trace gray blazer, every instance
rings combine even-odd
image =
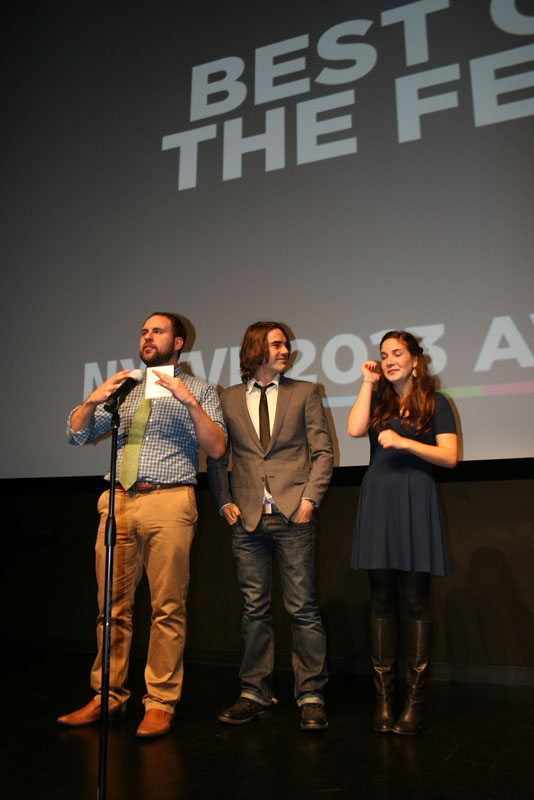
[[[333,467],[333,447],[324,410],[317,386],[308,382],[292,380],[281,376],[274,424],[268,448],[265,452],[255,431],[246,403],[246,388],[244,384],[236,385],[224,390],[220,397],[228,429],[228,447],[225,455],[216,461],[208,457],[207,469],[210,488],[220,509],[225,504],[233,502],[241,509],[243,527],[250,532],[257,527],[263,510],[264,482],[267,477],[275,505],[288,520],[295,513],[302,497],[309,498],[318,506],[329,483]],[[230,483],[228,477],[229,454],[233,456]]]

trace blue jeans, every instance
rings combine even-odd
[[[311,702],[323,703],[323,688],[328,679],[326,667],[326,637],[315,599],[314,586],[314,552],[315,536],[314,523],[298,524],[286,521],[282,514],[263,515],[257,529],[248,533],[239,522],[232,526],[232,552],[237,565],[239,586],[244,600],[244,610],[242,622],[242,634],[244,653],[240,669],[241,695],[269,706],[273,701],[272,676],[274,665],[274,642],[272,624],[272,573],[273,557],[277,555],[285,607],[292,619],[292,663],[295,676],[295,695],[298,705]]]

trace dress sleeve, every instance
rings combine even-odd
[[[443,394],[436,392],[435,397],[434,428],[434,434],[436,435],[450,433],[456,434],[457,432],[456,423],[452,409],[447,399]]]

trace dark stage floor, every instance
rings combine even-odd
[[[134,697],[124,718],[109,723],[107,800],[173,800],[211,798],[334,798],[381,798],[498,800],[534,797],[534,688],[432,683],[424,731],[417,738],[374,734],[370,727],[372,704],[370,679],[336,675],[330,681],[327,698],[331,729],[324,734],[301,733],[298,712],[292,700],[292,675],[286,671],[276,673],[276,687],[279,703],[271,718],[240,727],[223,726],[216,719],[217,712],[237,699],[238,684],[235,667],[188,663],[184,694],[171,735],[157,740],[138,742],[133,736],[142,715],[142,662],[134,661],[130,678]],[[4,689],[5,704],[3,796],[12,800],[93,800],[97,797],[99,726],[74,730],[57,728],[55,717],[84,703],[92,696],[86,687],[90,658],[78,655],[22,654]]]

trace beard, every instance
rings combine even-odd
[[[147,367],[158,367],[169,363],[174,353],[174,348],[170,347],[165,350],[159,350],[153,346],[149,353],[145,353],[141,349],[140,355],[141,359]]]

